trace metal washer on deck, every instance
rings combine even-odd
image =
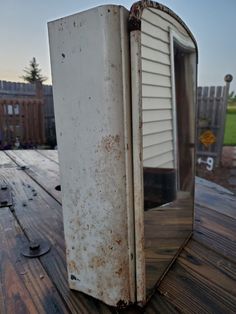
[[[32,258],[41,256],[45,254],[49,251],[51,247],[50,243],[46,240],[37,240],[33,241],[23,247],[21,254],[26,257]]]

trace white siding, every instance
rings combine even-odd
[[[147,85],[143,84],[142,89],[143,97],[153,97],[170,98],[171,96],[171,89],[170,87],[166,87],[154,85]]]
[[[142,45],[149,47],[153,49],[159,50],[164,53],[169,54],[169,44],[161,41],[156,38],[154,38],[149,35],[145,33],[142,33],[141,40]]]
[[[170,59],[168,54],[164,53],[161,52],[151,48],[144,46],[143,45],[142,52],[142,57],[153,61],[157,61],[167,65],[170,65]]]
[[[171,151],[161,155],[155,155],[151,158],[146,159],[146,163],[148,167],[163,167],[163,165],[167,164],[172,165],[172,166],[169,166],[169,168],[173,168],[173,155],[173,151]]]
[[[172,102],[171,77],[170,42],[170,28],[175,30],[188,39],[189,35],[180,23],[168,14],[159,10],[152,8],[143,9],[141,27],[141,46],[142,68],[142,94],[143,116],[143,143],[144,153],[143,151],[144,166],[153,166],[174,168],[174,151]],[[165,153],[162,152],[164,148]]]
[[[168,65],[163,64],[158,62],[149,60],[142,58],[142,70],[148,72],[159,74],[169,77],[170,77],[170,66]],[[140,48],[143,49],[143,48],[144,47]]]
[[[146,21],[147,19],[148,21],[148,22],[158,26],[160,28],[164,30],[164,31],[168,31],[168,29],[170,26],[177,30],[179,32],[187,37],[189,37],[188,33],[187,32],[181,24],[175,19],[168,14],[167,14],[164,12],[153,8],[149,8],[144,10],[142,15],[142,19]]]
[[[142,18],[141,29],[141,33],[142,79],[142,100],[143,110],[142,114],[143,130],[143,154],[144,166],[157,167],[165,167],[174,168],[174,156],[172,112],[171,68],[170,65],[170,49],[169,28],[170,24],[161,17],[148,9],[144,9]]]
[[[149,122],[162,121],[167,120],[171,120],[172,118],[172,114],[171,110],[165,109],[161,110],[143,110],[143,123]]]
[[[157,85],[162,86],[171,87],[171,82],[170,77],[161,75],[156,73],[144,72],[143,70],[142,75],[142,82],[143,84],[152,85],[154,81]]]
[[[173,146],[171,141],[169,141],[167,142],[161,143],[144,148],[143,153],[143,158],[145,159],[149,159],[153,157],[154,156],[162,156],[164,154],[169,152],[173,150]]]
[[[169,131],[169,129],[172,133],[172,122],[171,120],[168,120],[164,121],[157,121],[149,123],[143,123],[143,136],[146,135],[153,134],[157,134],[164,131]]]
[[[171,130],[168,131],[160,132],[152,134],[144,135],[143,138],[143,146],[144,148],[157,144],[169,141],[173,140],[172,139],[172,134]]]

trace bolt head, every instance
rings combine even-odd
[[[30,250],[38,250],[40,248],[40,244],[36,242],[31,242],[29,246]]]

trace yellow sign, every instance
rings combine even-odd
[[[201,143],[206,147],[208,147],[210,145],[215,143],[216,141],[216,137],[211,130],[206,130],[208,131],[203,132],[199,138]]]

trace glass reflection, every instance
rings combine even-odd
[[[173,140],[176,146],[173,145],[173,162],[166,161],[163,166],[160,165],[156,167],[150,166],[150,162],[144,158],[143,167],[144,201],[145,249],[147,294],[151,293],[156,284],[161,278],[170,265],[172,260],[191,235],[193,220],[194,159],[194,136],[195,128],[193,98],[194,93],[193,88],[195,82],[189,83],[193,67],[195,67],[194,58],[195,54],[183,48],[175,42],[174,49],[175,89],[176,95],[175,103],[176,107],[171,109],[177,111],[172,115],[173,135]],[[158,165],[158,154],[156,154],[156,162]],[[143,154],[145,157],[145,146]]]

